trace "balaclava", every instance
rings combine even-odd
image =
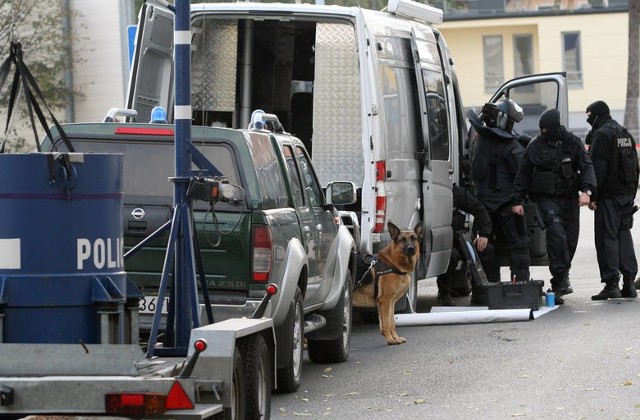
[[[540,129],[547,129],[546,134],[551,138],[557,140],[560,135],[560,115],[558,110],[554,109],[549,109],[542,114],[539,120],[539,125]]]
[[[586,112],[591,112],[591,115],[587,119],[587,121],[592,127],[598,117],[610,115],[610,110],[607,104],[603,100],[599,100],[594,102],[587,107]]]

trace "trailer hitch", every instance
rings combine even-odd
[[[277,284],[271,283],[266,286],[266,293],[259,305],[256,309],[251,317],[253,319],[257,319],[262,318],[266,310],[268,304],[271,297],[277,293],[278,289]]]
[[[207,349],[207,341],[201,338],[195,341],[193,345],[195,351],[192,355],[187,361],[183,368],[178,377],[180,379],[185,379],[189,378],[191,374],[201,352]]]

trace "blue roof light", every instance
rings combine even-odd
[[[166,124],[167,122],[167,114],[166,110],[162,107],[161,106],[157,106],[152,109],[150,123],[162,123]]]

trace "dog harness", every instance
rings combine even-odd
[[[354,290],[360,287],[370,283],[372,280],[374,283],[374,300],[378,293],[378,288],[379,278],[383,275],[387,274],[392,273],[400,275],[404,275],[408,273],[401,271],[395,267],[379,259],[377,253],[371,257],[371,262],[368,268],[360,279],[354,287]],[[371,276],[370,274],[375,267],[375,276]]]

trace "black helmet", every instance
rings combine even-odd
[[[495,103],[499,110],[497,121],[497,127],[509,132],[512,130],[514,123],[519,122],[523,119],[523,109],[516,103],[510,99],[500,99]]]
[[[478,118],[488,127],[496,127],[496,123],[499,111],[497,107],[494,103],[485,103]]]
[[[483,107],[481,112],[480,119],[489,127],[495,127],[509,132],[512,130],[514,123],[522,120],[523,116],[523,111],[521,107],[511,99],[502,98],[495,103],[486,103]]]

